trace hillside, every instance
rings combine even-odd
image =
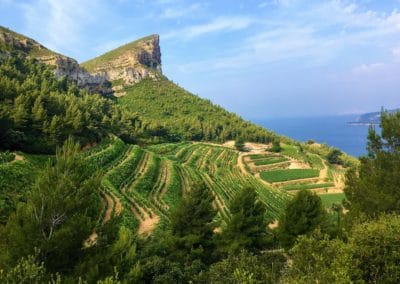
[[[156,81],[148,79],[132,86],[125,87],[123,91],[127,94],[118,99],[118,103],[124,106],[131,111],[139,114],[148,129],[151,129],[153,136],[169,136],[173,139],[184,140],[199,140],[222,142],[229,140],[234,140],[239,137],[249,141],[254,141],[268,143],[275,137],[275,134],[250,122],[244,120],[236,114],[231,113],[207,100],[198,97],[192,94],[166,79],[161,79]]]
[[[353,124],[360,124],[371,125],[369,124],[377,125],[380,123],[381,117],[381,112],[372,112],[368,113],[365,113],[357,117],[354,121],[348,123]],[[395,109],[391,110],[387,110],[388,113],[394,113],[399,111],[400,109]]]
[[[50,50],[34,40],[23,35],[13,31],[7,28],[0,26],[0,46],[6,47],[14,50],[18,50],[32,57],[40,57],[55,56],[59,56],[60,54]]]

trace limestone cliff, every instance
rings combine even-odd
[[[84,88],[93,93],[99,93],[106,94],[112,92],[109,82],[104,77],[92,75],[79,65],[77,61],[69,57],[53,52],[34,40],[0,26],[0,43],[12,50],[17,50],[26,54],[26,56],[35,58],[43,63],[54,67],[54,72],[57,77],[66,76],[71,81],[76,82],[80,88]]]
[[[161,55],[158,35],[152,35],[127,44],[81,64],[81,66],[88,70],[93,75],[104,77],[115,84],[112,85],[131,85],[136,83],[145,78],[151,78],[156,79],[162,77],[161,64]]]
[[[59,54],[50,50],[34,40],[3,27],[0,26],[0,45],[4,45],[12,50],[18,50],[46,64],[54,67],[54,72],[57,77],[65,76],[71,81],[75,82],[81,88],[85,88],[94,93],[110,94],[115,90],[115,95],[120,96],[124,94],[123,87],[134,84],[145,78],[150,78],[157,79],[162,77],[161,64],[161,55],[158,35],[152,35],[127,44],[79,65],[75,59]],[[111,82],[114,87],[111,90]]]

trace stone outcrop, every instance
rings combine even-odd
[[[120,47],[105,54],[83,63],[80,65],[88,69],[91,74],[103,77],[112,82],[118,81],[124,85],[131,85],[136,83],[145,78],[149,78],[156,79],[162,77],[161,64],[161,55],[158,35],[153,35]]]
[[[54,72],[57,77],[67,76],[68,80],[76,83],[80,88],[84,88],[93,93],[109,94],[113,93],[113,89],[120,95],[124,95],[123,86],[132,85],[146,78],[158,79],[162,76],[161,65],[161,55],[158,35],[152,35],[127,44],[79,65],[75,59],[53,52],[34,40],[0,26],[0,43],[25,53],[28,57],[32,57],[46,64],[54,67]],[[115,86],[112,90],[111,85]]]
[[[92,75],[87,71],[79,65],[77,61],[71,58],[65,56],[59,55],[53,55],[49,56],[45,56],[37,57],[37,59],[44,63],[56,67],[54,72],[57,77],[61,77],[66,76],[68,80],[76,83],[78,87],[86,89],[91,93],[95,93],[108,94],[113,92],[108,81],[105,77],[98,75]]]

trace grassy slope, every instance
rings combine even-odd
[[[25,41],[25,40],[30,42],[33,43],[32,48],[26,49],[19,49],[24,52],[28,55],[33,57],[37,57],[54,55],[58,55],[59,54],[42,46],[39,43],[32,39],[2,26],[0,26],[0,33],[4,33],[8,34],[13,37],[13,38],[21,41]],[[4,44],[4,42],[0,42],[0,44]]]
[[[235,139],[237,135],[241,135],[250,140],[257,140],[257,137],[269,137],[274,135],[273,133],[242,119],[238,115],[231,113],[207,100],[194,95],[183,89],[172,82],[165,79],[155,81],[147,79],[131,87],[126,88],[127,95],[119,99],[119,102],[130,110],[139,114],[145,122],[153,126],[157,125],[162,126],[177,134],[184,140],[211,140],[218,141],[212,137],[215,136],[224,137],[219,141]]]
[[[116,58],[122,54],[130,50],[137,48],[138,44],[143,41],[146,41],[156,36],[157,35],[152,35],[145,37],[126,44],[110,51],[106,53],[92,59],[82,63],[80,65],[90,72],[91,72],[96,68],[94,67],[102,66],[107,63],[107,62]]]

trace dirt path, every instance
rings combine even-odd
[[[238,156],[237,165],[240,169],[243,174],[250,174],[246,169],[246,168],[243,161],[243,156],[247,155],[247,153],[240,153]]]
[[[152,233],[156,226],[159,222],[160,218],[152,211],[151,212],[151,218],[150,215],[143,208],[138,206],[140,211],[140,214],[134,206],[131,206],[131,210],[135,217],[139,222],[138,234],[141,235],[149,235]]]
[[[165,179],[164,185],[162,189],[161,188],[160,198],[161,200],[167,191],[168,185],[170,184],[171,174],[171,170],[173,169],[169,169],[169,165],[168,163],[165,167],[166,170]]]
[[[115,213],[116,217],[117,216],[122,212],[123,208],[122,204],[119,198],[110,192],[108,193],[112,196],[115,201],[114,209]]]
[[[111,219],[111,215],[113,210],[114,202],[112,198],[108,193],[104,193],[107,205],[107,207],[105,215],[103,219],[102,224],[104,224],[110,220]]]
[[[24,157],[18,154],[15,154],[14,162],[15,161],[20,161],[24,160]]]
[[[320,176],[319,174],[320,181],[317,183],[324,183],[328,176],[328,166],[325,161],[321,158],[320,158],[323,164],[324,168],[321,170],[320,171]]]

